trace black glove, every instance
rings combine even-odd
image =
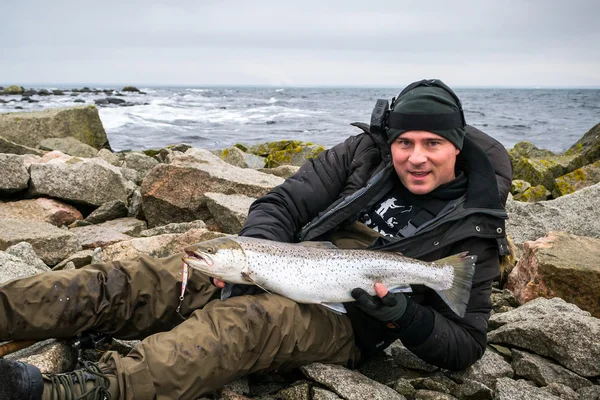
[[[369,295],[363,288],[354,288],[351,293],[352,297],[356,300],[356,306],[362,310],[367,314],[383,322],[394,322],[400,319],[406,310],[408,301],[406,296],[402,293],[392,293],[390,292],[382,298]]]

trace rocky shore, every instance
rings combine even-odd
[[[563,154],[554,154],[523,141],[509,151],[515,168],[513,196],[509,197],[507,230],[517,248],[517,261],[506,269],[493,294],[494,313],[489,324],[489,346],[483,358],[466,371],[446,371],[422,362],[398,342],[391,345],[381,359],[370,361],[355,372],[335,365],[312,364],[288,374],[249,377],[233,383],[213,396],[222,399],[284,399],[288,400],[361,399],[463,399],[467,400],[558,399],[600,400],[600,179],[600,123]],[[229,234],[236,234],[244,223],[249,205],[296,171],[303,161],[323,150],[322,146],[289,140],[256,146],[240,145],[212,152],[182,144],[146,151],[112,152],[94,105],[40,112],[0,114],[0,237],[0,282],[51,270],[79,268],[90,263],[129,259],[145,254],[161,258],[179,251],[187,244]],[[68,341],[49,340],[8,356],[32,362],[49,373],[71,369],[77,360]],[[113,347],[124,353],[135,343],[119,341]]]

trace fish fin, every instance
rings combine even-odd
[[[338,314],[344,314],[347,312],[343,303],[320,303],[320,305]]]
[[[259,284],[250,277],[248,273],[246,273],[242,272],[242,277],[247,281],[252,284],[257,286],[266,292],[270,294],[271,294],[271,292]]]
[[[328,241],[308,241],[304,242],[300,242],[295,245],[315,248],[330,249],[339,249],[332,242]]]
[[[412,292],[412,287],[409,285],[400,285],[398,286],[387,289],[392,293],[408,293]]]
[[[465,314],[467,305],[469,300],[472,282],[475,270],[475,264],[477,260],[477,256],[467,256],[468,252],[464,252],[433,262],[437,265],[448,265],[453,267],[454,275],[451,288],[443,290],[435,290],[442,299],[450,308],[454,312],[462,318]]]

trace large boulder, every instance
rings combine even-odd
[[[87,205],[98,206],[114,200],[119,200],[126,204],[135,187],[134,183],[124,178],[120,168],[112,166],[99,158],[85,159],[66,157],[52,159],[46,162],[31,164],[30,169],[31,180],[29,189],[32,195],[43,195]]]
[[[554,189],[552,193],[553,197],[557,198],[563,195],[572,193],[585,187],[600,183],[600,161],[590,164],[555,179]]]
[[[550,232],[547,236],[532,242],[526,242],[524,246],[524,253],[509,275],[506,287],[514,292],[516,298],[523,304],[537,297],[559,297],[589,312],[594,316],[600,318],[600,259],[600,239],[596,238],[582,237],[562,232]]]
[[[94,225],[73,228],[69,230],[76,235],[83,249],[93,249],[99,247],[105,247],[111,244],[132,239],[132,237],[138,234],[146,228],[146,222],[133,218],[120,218]]]
[[[4,138],[0,137],[0,153],[15,154],[17,155],[32,154],[40,156],[44,154],[44,151],[43,151],[25,146],[15,143]]]
[[[65,204],[53,199],[43,198],[31,199],[10,202],[0,203],[0,220],[12,218],[15,219],[46,222],[59,227],[64,225],[68,225],[77,220],[82,220],[83,216],[75,207]]]
[[[207,206],[219,228],[219,231],[231,234],[238,234],[247,218],[249,206],[257,199],[242,195],[227,195],[219,193],[204,193],[207,198]]]
[[[547,150],[539,149],[529,142],[518,142],[509,152],[514,170],[514,179],[523,180],[531,183],[533,186],[542,185],[548,189],[552,191],[555,178],[570,172],[569,167],[573,156],[557,155]]]
[[[564,153],[566,155],[574,157],[572,164],[572,170],[594,162],[600,160],[600,122],[593,127],[579,140],[570,148]]]
[[[233,166],[228,164],[207,150],[190,149],[185,154],[174,157],[171,164],[159,164],[148,173],[141,186],[143,212],[150,227],[177,222],[185,222],[201,219],[206,220],[211,215],[207,207],[207,198],[204,193],[211,192],[244,195],[250,197],[258,197],[264,195],[274,187],[282,183],[283,179],[275,176],[262,173],[252,169],[245,169]]]
[[[81,250],[81,246],[76,236],[72,233],[54,226],[45,222],[29,221],[10,219],[2,220],[2,228],[0,231],[0,250],[4,250],[13,245],[22,242],[28,242],[32,246],[36,253],[47,265],[51,266],[55,265],[75,252]]]
[[[97,108],[93,106],[82,106],[78,107],[49,109],[40,111],[9,113],[0,114],[0,136],[15,143],[34,148],[44,139],[62,137],[72,137],[97,149],[104,148],[110,148],[107,137],[98,114]]]
[[[596,184],[571,194],[552,200],[533,203],[523,203],[509,199],[506,206],[509,217],[506,228],[507,232],[517,246],[522,246],[524,242],[535,240],[545,236],[549,231],[563,231],[577,235],[600,238],[600,221],[597,216],[600,209],[600,184]]]
[[[0,174],[0,193],[5,192],[15,192],[28,188],[29,174],[26,168],[23,158],[21,156],[9,154],[0,154]]]
[[[6,251],[0,251],[0,284],[13,279],[21,278],[41,273],[50,271],[50,268],[39,258],[30,244],[26,242],[21,242],[7,248]]]
[[[19,95],[23,94],[25,90],[23,87],[16,85],[10,85],[3,90],[3,94],[8,95]]]
[[[541,356],[549,357],[565,367],[583,377],[595,377],[600,376],[600,343],[597,339],[600,335],[600,320],[591,316],[589,312],[584,311],[573,304],[567,303],[559,298],[538,298],[510,311],[492,315],[489,321],[491,331],[487,335],[490,343],[510,346],[530,351]]]

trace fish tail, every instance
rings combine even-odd
[[[464,252],[435,261],[435,265],[447,265],[453,267],[454,274],[452,284],[449,289],[441,290],[437,290],[438,294],[450,308],[454,312],[462,318],[465,314],[470,295],[472,280],[474,275],[477,256],[467,256],[468,252]]]

